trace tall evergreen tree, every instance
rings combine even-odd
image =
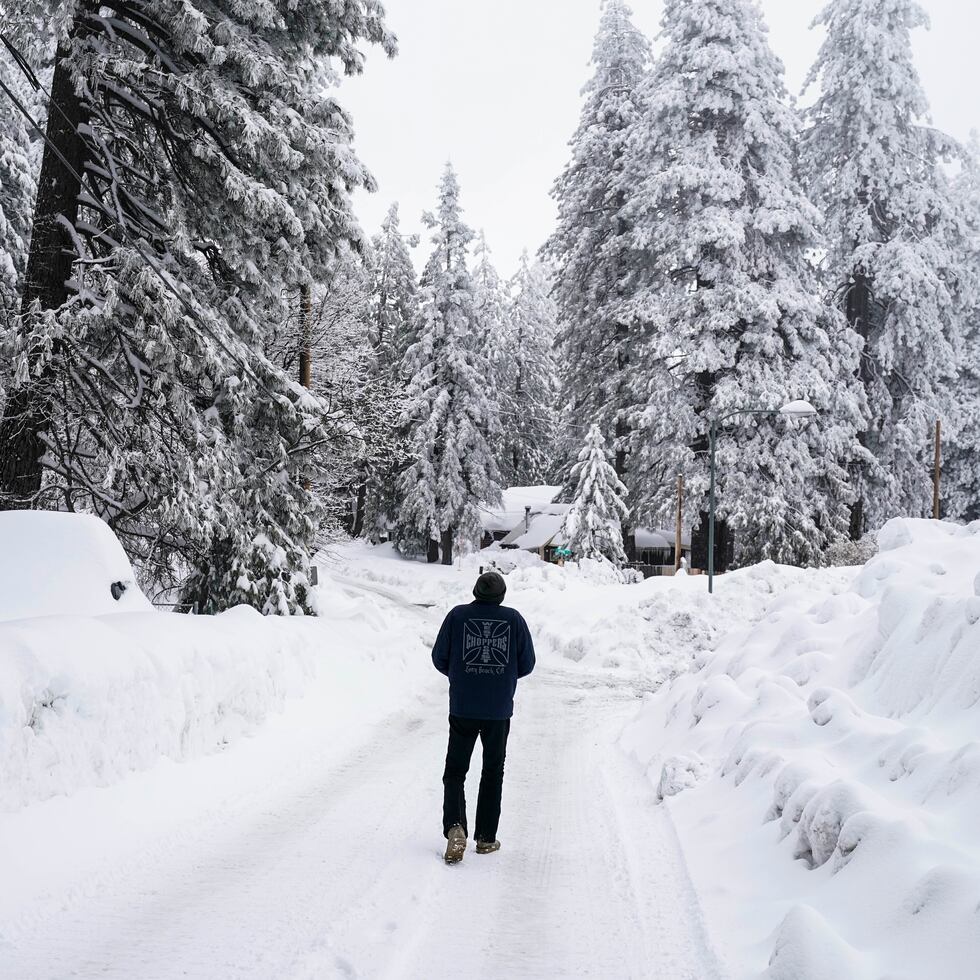
[[[956,179],[954,193],[967,221],[969,230],[965,263],[960,322],[963,344],[958,380],[953,392],[953,408],[957,415],[957,424],[948,443],[945,455],[945,506],[943,516],[966,521],[980,520],[980,141],[974,132],[960,172]]]
[[[329,92],[338,70],[360,72],[362,40],[394,49],[376,0],[209,4],[61,2],[0,0],[4,24],[55,26],[55,56],[44,158],[21,305],[17,375],[0,424],[0,491],[7,505],[57,506],[97,512],[112,524],[146,568],[194,569],[185,591],[204,609],[244,600],[272,613],[304,607],[308,556],[322,514],[309,489],[324,448],[340,446],[349,435],[351,422],[302,388],[268,357],[270,323],[282,323],[297,292],[330,265],[343,243],[361,244],[348,195],[372,183],[351,149],[351,121]]]
[[[554,303],[549,295],[549,285],[540,265],[532,265],[526,250],[522,254],[518,270],[510,282],[510,376],[502,380],[507,401],[511,407],[501,426],[505,434],[502,464],[507,484],[512,486],[541,484],[546,480],[552,469],[556,428],[555,409],[557,381],[554,353],[556,314]]]
[[[592,58],[595,72],[583,91],[585,100],[578,127],[571,141],[571,161],[553,188],[559,212],[557,227],[543,251],[555,265],[554,295],[558,306],[561,396],[567,418],[595,420],[614,447],[616,472],[621,476],[626,472],[629,418],[632,410],[630,352],[632,334],[630,304],[634,271],[632,230],[627,211],[634,183],[624,169],[627,138],[643,111],[639,87],[651,58],[649,42],[631,22],[631,12],[622,0],[605,0]],[[563,454],[570,463],[579,449],[573,439],[563,445]]]
[[[828,238],[827,274],[849,322],[863,341],[860,370],[870,414],[861,439],[874,458],[856,474],[860,492],[851,521],[853,537],[897,514],[920,516],[930,512],[929,456],[935,419],[953,420],[949,397],[958,372],[958,309],[961,305],[963,230],[942,165],[951,142],[927,123],[928,103],[914,67],[910,32],[928,20],[916,0],[832,0],[814,22],[828,32],[809,80],[820,85],[820,96],[807,114],[810,126],[803,145],[812,198],[826,213]]]
[[[476,238],[473,257],[474,306],[481,353],[487,364],[488,374],[487,390],[501,424],[495,428],[491,443],[492,452],[499,463],[504,485],[513,486],[513,474],[506,465],[506,440],[513,424],[517,409],[513,396],[512,380],[515,373],[513,329],[509,312],[506,288],[491,258],[491,251],[484,232],[480,231]]]
[[[382,369],[395,371],[400,367],[405,352],[415,340],[414,331],[417,320],[418,290],[417,277],[409,250],[418,244],[418,237],[402,235],[400,224],[399,207],[397,203],[391,205],[380,232],[373,239],[372,338]]]
[[[302,303],[274,335],[268,351],[270,358],[295,377],[300,373],[300,351],[303,347],[310,353],[311,392],[329,406],[336,418],[347,420],[346,438],[323,448],[323,457],[306,477],[324,511],[317,538],[327,541],[342,529],[358,537],[364,532],[371,505],[368,490],[382,475],[390,482],[398,454],[395,426],[400,410],[401,386],[392,367],[383,364],[376,343],[376,312],[371,291],[376,275],[368,256],[344,247],[329,268],[320,272],[320,281],[311,289],[308,313]]]
[[[731,419],[718,446],[719,516],[736,535],[737,560],[808,561],[847,527],[847,466],[857,450],[855,433],[861,417],[860,392],[852,380],[857,367],[857,339],[818,294],[806,250],[817,243],[818,213],[802,192],[794,163],[799,121],[786,104],[782,65],[769,48],[759,8],[748,0],[666,0],[663,22],[663,49],[642,93],[646,113],[631,135],[629,172],[639,186],[629,208],[648,273],[636,307],[650,325],[640,353],[643,410],[632,479],[637,517],[665,523],[675,507],[672,491],[677,473],[686,476],[688,517],[697,527],[696,562],[707,560],[705,505],[708,486],[708,434],[711,420],[741,409],[778,408],[790,400],[807,398],[822,412],[820,422],[799,433],[755,415]]]
[[[621,523],[627,519],[628,510],[625,500],[627,490],[618,478],[608,458],[606,442],[598,425],[594,423],[588,431],[585,442],[571,473],[571,482],[575,487],[570,508],[563,523],[562,532],[568,546],[577,557],[604,559],[620,564],[626,561],[622,540]]]
[[[404,419],[409,432],[409,448],[412,460],[398,482],[402,499],[397,540],[404,550],[426,553],[430,561],[436,561],[441,550],[443,564],[452,563],[454,541],[474,540],[479,534],[481,506],[500,504],[500,475],[491,447],[498,421],[489,389],[490,369],[481,349],[473,283],[466,265],[467,249],[474,236],[461,217],[458,180],[451,166],[447,166],[441,185],[438,212],[425,215],[425,223],[431,229],[434,248],[422,278],[419,340],[406,352],[403,375],[412,379],[408,389]]]

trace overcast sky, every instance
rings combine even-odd
[[[354,116],[357,150],[381,185],[377,195],[358,194],[355,205],[365,229],[374,235],[391,201],[400,202],[404,230],[422,232],[420,213],[434,207],[438,181],[448,158],[459,172],[466,219],[473,227],[485,229],[501,274],[511,275],[524,246],[534,252],[552,230],[555,212],[549,191],[568,158],[567,143],[577,124],[581,104],[580,91],[589,76],[591,47],[599,16],[599,0],[385,0],[389,24],[399,38],[400,53],[392,62],[372,51],[364,76],[343,82],[341,99]],[[973,0],[921,0],[932,21],[931,31],[919,30],[914,37],[917,62],[937,125],[963,140],[980,122],[980,55],[980,6]],[[820,35],[807,29],[824,0],[763,0],[773,47],[785,64],[790,92],[798,93],[819,46]],[[653,39],[658,32],[662,4],[656,0],[634,0],[635,23]],[[426,236],[416,254],[416,265],[422,265],[429,250]]]

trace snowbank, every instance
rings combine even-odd
[[[699,655],[694,669],[653,694],[622,740],[667,801],[714,934],[729,936],[732,976],[764,976],[772,980],[974,977],[980,952],[980,565],[980,523],[965,527],[902,519],[885,526],[879,537],[880,554],[856,574],[849,590],[816,601],[804,591],[789,591],[776,598],[761,622],[725,637],[714,653]]]
[[[5,546],[0,555],[0,764],[0,810],[9,810],[87,786],[104,786],[166,758],[180,760],[211,752],[256,729],[290,697],[302,694],[317,675],[344,676],[374,693],[380,704],[388,691],[394,703],[408,661],[406,651],[420,651],[420,636],[391,625],[380,603],[370,596],[346,596],[328,583],[315,594],[320,618],[271,618],[243,606],[214,617],[155,612],[135,586],[126,556],[111,531],[97,519],[65,514],[0,514],[0,533]],[[130,583],[119,600],[113,600],[109,586],[116,580]]]
[[[649,692],[688,667],[702,650],[712,647],[734,626],[759,620],[777,595],[802,596],[812,601],[813,594],[843,591],[854,576],[854,569],[804,570],[768,563],[717,578],[715,598],[708,602],[706,576],[655,577],[640,583],[623,584],[623,575],[607,562],[570,562],[563,567],[543,562],[535,554],[493,547],[466,556],[452,567],[422,565],[400,557],[389,545],[373,547],[355,541],[320,557],[326,569],[339,580],[409,603],[432,604],[439,613],[472,599],[471,591],[479,570],[492,562],[504,573],[508,587],[506,604],[518,608],[530,625],[539,658],[557,657],[590,673],[600,667],[613,683],[636,684]]]
[[[90,515],[34,511],[0,511],[0,621],[51,615],[95,615],[150,610],[150,603],[137,587],[132,567],[119,541],[104,522]],[[113,595],[113,584],[119,599]]]

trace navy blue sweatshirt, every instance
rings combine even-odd
[[[516,610],[492,603],[476,602],[456,607],[446,616],[432,651],[433,665],[450,679],[450,715],[482,720],[503,720],[512,717],[517,680],[531,673],[535,665],[533,643],[525,620]]]

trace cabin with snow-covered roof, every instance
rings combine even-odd
[[[570,508],[569,504],[553,503],[560,490],[558,486],[505,489],[503,507],[495,509],[484,508],[484,548],[496,544],[502,549],[527,551],[538,554],[543,561],[554,561],[557,549],[567,547],[568,541],[561,532],[565,517]],[[635,558],[630,564],[647,577],[673,574],[675,566],[675,534],[670,531],[639,528],[634,532]],[[682,557],[690,559],[691,543],[690,534],[682,536]]]

